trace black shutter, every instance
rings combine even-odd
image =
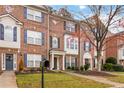
[[[27,7],[24,7],[24,18],[27,19]]]
[[[42,40],[41,45],[44,45],[45,43],[45,33],[41,32],[41,38]]]
[[[17,27],[14,27],[13,30],[13,41],[16,42],[17,40]]]
[[[41,22],[44,22],[45,16],[45,14],[41,12]]]
[[[27,44],[27,30],[24,30],[24,43]]]
[[[52,36],[50,36],[50,48],[52,48]]]
[[[91,43],[89,41],[89,51],[91,51]]]
[[[24,64],[26,68],[27,66],[27,55],[28,54],[24,53]]]
[[[60,38],[58,38],[58,48],[60,48]]]
[[[77,24],[75,24],[75,29],[74,29],[76,33],[77,29]]]
[[[0,40],[4,40],[4,28],[3,24],[0,24]]]
[[[64,21],[64,30],[66,30],[66,21]]]
[[[86,51],[86,50],[85,47],[86,49],[86,44],[85,43],[87,42],[84,42],[84,51]]]

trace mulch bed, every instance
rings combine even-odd
[[[98,76],[102,76],[102,77],[106,76],[111,77],[115,77],[116,75],[111,74],[103,72],[93,71],[87,71],[83,72],[74,72],[77,73],[85,75]]]
[[[0,71],[0,76],[2,73],[2,71]]]

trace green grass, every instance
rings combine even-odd
[[[95,81],[84,78],[82,78],[66,74],[62,73],[45,73],[45,87],[48,88],[100,88],[111,87],[111,85],[104,84],[97,82],[95,82]],[[40,84],[41,80],[40,82],[41,75],[39,74],[19,74],[21,75],[16,75],[17,79],[17,83],[19,88],[39,88],[40,86]]]
[[[107,77],[107,79],[115,82],[124,83],[124,76],[122,75],[118,75],[114,77]]]
[[[113,74],[124,75],[124,72],[110,72]]]
[[[124,72],[111,72],[111,73],[117,76],[110,77],[106,77],[107,79],[112,81],[115,82],[124,83]]]

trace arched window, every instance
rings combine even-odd
[[[0,40],[4,40],[4,28],[3,24],[0,24]]]

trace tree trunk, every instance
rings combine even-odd
[[[99,51],[97,51],[97,70],[100,71],[101,71],[101,52]]]

